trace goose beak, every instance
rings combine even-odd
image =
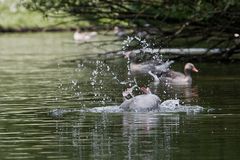
[[[197,72],[199,72],[198,69],[197,70],[194,66],[192,69],[192,71]]]

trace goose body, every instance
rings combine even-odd
[[[192,84],[192,80],[191,73],[194,72],[198,72],[198,71],[195,66],[191,63],[186,63],[184,69],[184,73],[178,72],[171,70],[170,70],[162,75],[159,79],[167,82],[168,83],[178,85],[190,85]]]
[[[119,107],[125,111],[143,112],[147,112],[149,111],[158,109],[161,103],[161,102],[160,98],[156,95],[151,93],[149,89],[150,88],[141,88],[144,93],[146,94],[139,95],[134,97],[130,99],[125,99],[125,101]]]
[[[157,95],[153,94],[148,94],[146,95],[139,95],[130,99],[124,101],[120,106],[120,108],[121,108],[125,111],[143,112],[147,112],[149,111],[158,109],[160,104],[161,104],[160,98]]]
[[[134,56],[130,55],[132,53],[129,51],[124,53],[124,57],[129,59],[129,68],[131,73],[136,74],[148,74],[149,70],[150,71],[156,74],[161,74],[168,71],[170,66],[174,61],[166,61],[166,62],[155,60],[149,60],[144,62],[138,63],[134,62]]]
[[[81,32],[78,30],[74,32],[73,39],[76,41],[87,41],[91,39],[92,38],[97,35],[97,32]]]

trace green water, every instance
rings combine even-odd
[[[172,159],[176,160],[197,159],[213,160],[226,159],[239,159],[240,137],[240,68],[240,64],[223,64],[213,63],[194,64],[201,71],[193,76],[193,85],[189,87],[174,87],[166,88],[157,86],[157,93],[161,99],[179,98],[184,104],[193,106],[197,105],[206,108],[203,112],[194,114],[182,113],[106,113],[80,112],[79,109],[108,106],[115,106],[121,104],[122,100],[121,93],[125,87],[116,80],[123,81],[127,79],[127,62],[121,58],[107,59],[97,56],[96,53],[105,51],[105,47],[94,44],[76,45],[72,40],[72,33],[30,33],[28,34],[0,34],[0,41],[0,159],[91,159]],[[181,71],[184,64],[176,63],[173,68]],[[51,114],[57,109],[66,111],[58,116]],[[95,39],[107,40],[113,37],[99,36]],[[144,84],[147,80],[137,79],[140,84]],[[108,45],[108,49],[114,48],[114,45]]]

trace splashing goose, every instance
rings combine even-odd
[[[160,98],[156,95],[151,93],[151,92],[149,88],[141,87],[140,89],[144,94],[136,96],[130,99],[125,99],[125,101],[119,107],[125,111],[143,112],[147,112],[149,111],[158,109],[161,103],[161,102]],[[124,92],[123,93],[124,98],[126,94],[125,92]],[[129,91],[128,89],[127,93]]]
[[[166,61],[166,62],[155,60],[151,60],[139,63],[134,62],[134,60],[135,56],[130,52],[132,51],[127,51],[129,52],[124,52],[123,54],[125,58],[128,58],[129,62],[130,62],[129,67],[131,73],[136,74],[148,74],[149,70],[150,71],[156,74],[160,74],[168,71],[171,64],[175,62],[173,61]]]

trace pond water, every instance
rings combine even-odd
[[[179,160],[194,159],[232,159],[239,159],[240,137],[240,64],[200,63],[194,65],[201,71],[193,76],[193,85],[189,87],[171,87],[159,86],[155,87],[157,95],[163,100],[174,99],[179,99],[185,108],[204,107],[201,112],[187,112],[183,111],[139,113],[127,112],[115,112],[114,109],[122,103],[122,91],[127,87],[121,83],[127,79],[127,62],[122,58],[108,58],[96,55],[97,53],[116,48],[116,44],[110,44],[106,47],[95,44],[88,44],[80,45],[72,42],[72,33],[29,33],[27,34],[0,34],[0,152],[0,159],[83,159],[175,159]],[[144,78],[136,77],[140,86],[151,81],[150,77]],[[171,66],[177,70],[182,70],[184,63],[175,63]],[[94,40],[109,40],[114,38],[110,36],[99,36]],[[103,111],[104,107],[111,112]]]

